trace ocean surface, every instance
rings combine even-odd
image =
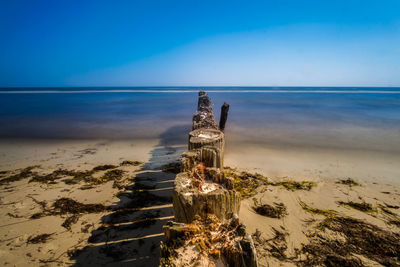
[[[168,87],[156,88],[98,88],[36,88],[0,89],[0,138],[49,139],[148,139],[168,136],[172,144],[177,140],[184,140],[191,126],[191,120],[197,106],[197,93],[200,89],[207,91],[213,102],[216,120],[219,121],[220,106],[225,102],[231,105],[226,129],[228,141],[246,143],[259,143],[266,146],[288,148],[295,146],[305,148],[326,147],[344,149],[376,150],[394,153],[400,153],[400,88],[294,87]]]

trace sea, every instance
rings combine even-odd
[[[335,148],[340,149],[375,150],[393,153],[400,153],[400,88],[389,87],[229,87],[85,87],[51,88],[0,88],[0,139],[101,139],[114,140],[163,138],[173,143],[187,138],[187,134],[191,127],[192,114],[196,111],[198,91],[205,90],[212,100],[215,119],[219,121],[220,108],[225,101],[230,106],[226,130],[227,142],[254,143],[272,147]]]

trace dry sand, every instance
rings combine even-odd
[[[186,144],[162,145],[160,140],[102,141],[72,140],[67,141],[53,140],[1,140],[0,145],[0,170],[9,172],[1,175],[5,177],[27,166],[41,165],[33,171],[45,174],[59,168],[71,170],[89,170],[98,165],[107,164],[119,165],[123,160],[142,161],[146,163],[139,166],[121,166],[117,168],[125,171],[121,184],[129,187],[113,188],[113,182],[96,185],[92,189],[82,190],[83,183],[68,185],[60,179],[53,184],[29,183],[29,178],[8,184],[0,185],[0,264],[4,266],[57,266],[70,265],[83,266],[103,264],[113,266],[157,266],[159,257],[159,242],[163,240],[162,225],[172,218],[172,204],[168,198],[172,193],[174,174],[161,172],[161,166],[177,159],[186,148]],[[308,213],[300,207],[300,200],[315,208],[336,210],[342,214],[362,219],[390,231],[398,232],[400,228],[387,224],[387,217],[380,212],[370,214],[339,205],[337,201],[365,201],[374,205],[400,206],[400,187],[399,183],[400,169],[396,164],[400,161],[399,155],[375,151],[350,151],[316,148],[280,149],[254,144],[246,144],[231,147],[228,142],[225,165],[252,172],[259,172],[273,181],[289,178],[295,180],[308,180],[316,182],[317,186],[308,191],[291,191],[279,186],[268,186],[261,188],[255,197],[263,204],[282,203],[286,204],[288,214],[280,219],[258,215],[252,210],[253,199],[246,199],[242,201],[239,217],[251,234],[258,229],[265,240],[274,237],[273,227],[285,233],[288,247],[285,253],[289,257],[295,254],[295,249],[307,242],[308,236],[322,216]],[[120,213],[110,210],[98,213],[81,214],[70,230],[61,226],[68,215],[49,215],[34,220],[29,217],[42,210],[40,202],[45,200],[47,209],[58,199],[67,197],[86,204],[98,203],[115,208],[130,202],[129,194],[136,194],[143,190],[159,197],[164,201],[148,201],[145,197],[135,205],[139,209]],[[260,266],[285,266],[293,263],[278,260],[267,251],[259,254]],[[29,238],[41,234],[52,234],[46,242],[35,244],[28,243]],[[350,187],[335,182],[350,177],[363,185]],[[393,213],[400,213],[400,209],[392,208]],[[365,264],[380,265],[366,260]],[[105,171],[94,174],[100,177]],[[136,182],[141,188],[132,187]]]

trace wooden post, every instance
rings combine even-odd
[[[221,131],[224,131],[225,125],[227,120],[229,108],[229,103],[228,105],[225,101],[221,108],[221,112],[220,117],[219,127]]]
[[[193,115],[193,119],[192,130],[194,130],[202,128],[209,128],[218,129],[212,110],[212,106],[211,101],[206,92],[200,90],[198,100],[198,105],[196,113]]]
[[[200,161],[207,167],[214,167],[222,169],[223,167],[224,143],[224,134],[219,130],[207,128],[202,128],[193,131],[189,133],[189,150],[199,150]]]
[[[223,132],[228,114],[229,106],[226,102],[221,108],[221,114],[219,128],[217,125],[212,110],[212,103],[206,92],[200,91],[197,110],[193,117],[192,130],[189,134],[188,151],[183,154],[181,158],[182,167],[181,172],[176,175],[174,183],[173,198],[173,209],[175,221],[168,222],[163,228],[167,241],[165,245],[161,242],[161,266],[179,263],[170,251],[177,252],[177,241],[185,239],[178,247],[188,244],[193,244],[196,239],[195,235],[186,235],[193,228],[190,224],[195,223],[196,227],[210,227],[204,221],[212,214],[219,219],[214,222],[217,227],[217,234],[222,236],[221,241],[215,241],[223,247],[224,241],[228,241],[230,245],[220,251],[222,259],[226,262],[226,266],[237,266],[258,267],[256,250],[253,241],[239,221],[238,215],[240,207],[240,193],[234,190],[236,180],[232,177],[226,177],[223,168],[223,161],[225,140]],[[192,250],[183,253],[192,257]],[[229,224],[229,233],[225,230]],[[200,256],[202,252],[194,252]]]

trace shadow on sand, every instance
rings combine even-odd
[[[75,266],[158,266],[160,254],[159,248],[160,243],[164,238],[162,227],[167,221],[173,219],[172,200],[172,193],[175,174],[162,172],[160,167],[178,159],[187,148],[187,138],[185,134],[190,130],[190,125],[179,125],[170,128],[160,135],[160,142],[151,152],[151,159],[144,164],[134,179],[135,183],[129,186],[123,191],[118,194],[120,201],[109,208],[114,212],[101,217],[102,226],[92,231],[86,247],[71,256],[71,259],[76,261]]]

